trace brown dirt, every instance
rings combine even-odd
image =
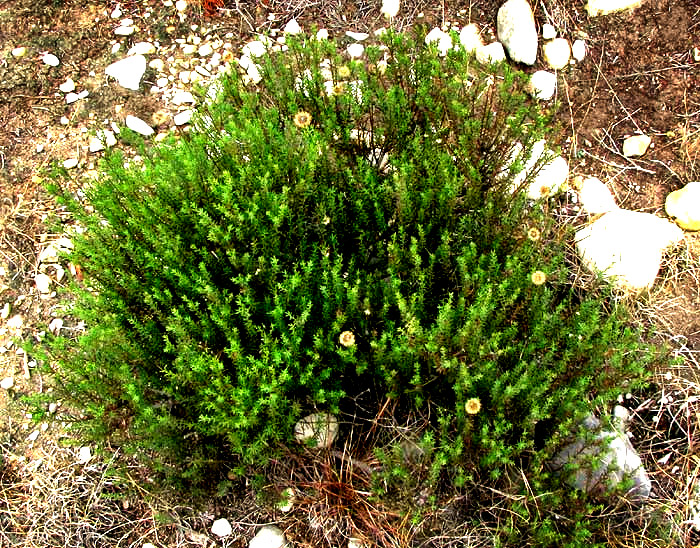
[[[104,119],[120,119],[119,110],[147,119],[162,106],[148,90],[155,76],[148,70],[140,92],[131,92],[104,80],[104,68],[113,58],[109,55],[116,23],[108,17],[118,3],[71,0],[0,0],[0,268],[0,306],[10,302],[11,315],[22,314],[25,321],[20,333],[5,330],[1,336],[6,352],[0,355],[0,377],[15,376],[18,392],[42,389],[38,372],[24,380],[27,358],[17,354],[9,339],[14,334],[30,340],[58,313],[53,299],[41,299],[31,279],[38,271],[37,257],[48,241],[56,238],[42,221],[57,210],[35,176],[53,159],[80,158],[79,175],[94,169],[96,160],[84,150],[90,132],[101,127]],[[587,17],[582,0],[542,0],[533,3],[538,27],[549,21],[568,39],[585,38],[589,51],[584,61],[560,72],[559,121],[563,129],[560,145],[575,175],[594,175],[612,185],[621,207],[662,214],[665,195],[700,177],[700,65],[692,50],[700,47],[700,0],[649,0],[638,10],[592,19]],[[315,2],[266,0],[226,2],[226,10],[206,18],[201,9],[191,6],[188,20],[180,23],[173,9],[156,0],[126,1],[118,5],[144,31],[124,41],[123,52],[134,42],[149,39],[166,44],[190,32],[190,25],[214,28],[236,47],[252,38],[253,30],[266,31],[296,17],[303,28],[325,28],[341,39],[345,30],[370,31],[386,24],[379,11],[380,2],[319,0]],[[642,306],[648,317],[658,321],[660,336],[688,357],[700,351],[700,246],[697,235],[688,235],[686,247],[673,255],[662,273],[662,281]],[[393,24],[400,29],[421,23],[430,28],[452,22],[462,26],[470,22],[478,23],[487,42],[493,39],[498,2],[487,0],[443,2],[408,0]],[[30,422],[21,416],[15,398],[0,390],[0,410],[12,407],[12,413],[1,413],[0,443],[3,453],[24,456],[26,464],[47,448],[53,442],[26,443]],[[652,136],[652,148],[640,159],[625,159],[621,153],[623,137],[640,132]],[[68,76],[90,92],[88,99],[68,106],[57,89]],[[697,395],[697,361],[682,368],[687,395]],[[58,56],[62,64],[52,68],[38,61],[39,54],[47,49]],[[159,545],[191,545],[180,528]],[[15,60],[9,52],[20,44],[28,48],[27,56]],[[688,457],[692,452],[692,433],[684,431],[689,441],[677,452]],[[13,478],[0,474],[2,492],[12,492]],[[3,502],[0,498],[0,546],[10,537],[3,537]],[[193,519],[204,532],[208,516]],[[530,73],[543,67],[540,60],[536,67],[520,67]],[[275,23],[267,19],[270,12],[279,15]],[[129,538],[147,540],[142,531]],[[15,539],[30,538],[19,530]],[[70,120],[66,126],[59,121],[64,116]],[[133,508],[124,515],[133,520]],[[10,509],[5,509],[6,516],[16,516]]]

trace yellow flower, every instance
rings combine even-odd
[[[338,76],[341,78],[346,78],[350,76],[351,72],[350,68],[348,66],[344,65],[338,68]]]
[[[352,347],[355,343],[355,338],[354,334],[350,331],[345,331],[340,334],[339,340],[340,344],[346,347]]]
[[[539,229],[535,228],[537,227],[533,227],[528,230],[527,235],[528,239],[532,241],[537,241],[539,240],[541,235]]]
[[[339,84],[335,84],[332,88],[332,95],[341,95],[345,90],[345,84],[343,83],[337,83]]]
[[[306,128],[311,124],[312,118],[308,112],[304,111],[300,111],[294,115],[294,123],[297,127],[302,128]]]
[[[481,403],[479,398],[470,398],[465,404],[465,409],[468,414],[474,415],[480,412],[481,407]]]
[[[531,280],[533,284],[539,286],[539,285],[543,285],[546,281],[546,274],[543,272],[539,270],[536,271],[531,274]]]

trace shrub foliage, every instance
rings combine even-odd
[[[388,397],[399,414],[434,410],[429,433],[434,474],[458,487],[476,478],[496,482],[511,465],[537,470],[579,418],[641,380],[646,358],[634,332],[600,300],[580,298],[570,288],[563,236],[546,213],[547,201],[531,203],[523,193],[538,165],[518,189],[512,185],[535,142],[551,132],[552,118],[528,101],[523,75],[503,65],[483,66],[462,50],[440,57],[434,48],[389,32],[380,47],[368,47],[363,61],[351,60],[330,41],[292,40],[287,53],[271,53],[259,62],[262,80],[255,86],[235,67],[210,90],[192,130],[157,147],[142,147],[143,164],[127,166],[120,152],[107,155],[100,180],[87,191],[88,208],[56,188],[83,227],[70,259],[81,266],[85,279],[72,289],[77,296],[74,313],[89,329],[76,340],[53,339],[51,351],[63,389],[85,409],[82,425],[94,435],[148,451],[180,474],[199,475],[211,460],[224,457],[242,465],[262,464],[292,439],[295,421],[315,410],[356,414],[358,397],[377,406]]]

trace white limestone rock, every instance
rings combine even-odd
[[[23,46],[20,46],[13,49],[12,48],[11,55],[15,58],[20,58],[25,56],[27,52],[27,48]]]
[[[78,166],[79,160],[74,158],[70,158],[63,161],[62,164],[65,169],[72,169]]]
[[[361,57],[364,53],[365,48],[362,44],[358,43],[353,43],[348,45],[346,50],[348,54],[351,58],[357,58]]]
[[[363,41],[370,37],[368,33],[364,33],[351,31],[346,31],[345,34],[347,36],[354,40],[359,41],[357,42]]]
[[[185,125],[191,121],[193,114],[193,110],[189,109],[180,112],[173,117],[173,123],[177,126]]]
[[[172,103],[179,106],[186,103],[195,104],[195,99],[192,93],[187,91],[180,90],[175,93],[172,99]]]
[[[400,0],[382,0],[381,12],[386,18],[390,19],[396,16],[400,8]]]
[[[466,51],[474,53],[478,48],[483,46],[483,42],[481,38],[479,30],[476,24],[472,23],[462,28],[459,36],[460,42]]]
[[[296,19],[291,19],[285,26],[283,30],[284,33],[294,35],[301,34],[302,30]]]
[[[480,46],[476,48],[476,57],[479,62],[483,64],[489,64],[496,63],[506,60],[506,55],[503,46],[500,42],[494,42],[484,46]]]
[[[113,132],[109,130],[99,130],[94,137],[91,138],[89,142],[89,152],[95,153],[103,150],[108,147],[114,146],[117,141],[115,136]]]
[[[503,44],[511,59],[516,62],[520,62],[531,66],[536,62],[538,43],[538,37],[533,12],[527,0],[509,0],[499,8],[497,20],[497,32],[499,41]]]
[[[434,27],[425,37],[425,43],[428,44],[435,43],[441,56],[445,56],[447,52],[452,48],[452,39],[450,35],[438,27]]]
[[[6,390],[10,390],[14,385],[14,379],[11,377],[5,377],[7,378],[3,378],[0,382],[0,389]]]
[[[643,0],[589,0],[586,7],[588,13],[590,17],[594,17],[602,15],[607,15],[619,11],[636,8],[642,5]]]
[[[131,26],[127,26],[121,25],[114,30],[114,34],[120,36],[128,36],[132,35],[135,31],[135,27]]]
[[[564,38],[557,38],[548,42],[543,45],[543,54],[545,62],[547,63],[549,67],[555,70],[560,70],[568,66],[571,55],[571,49],[568,41]]]
[[[542,100],[549,100],[555,95],[557,84],[557,76],[553,73],[542,70],[534,72],[530,79],[528,90],[534,98]]]
[[[576,249],[584,265],[590,270],[599,273],[620,289],[637,292],[650,288],[653,284],[657,275],[664,251],[669,247],[679,242],[683,237],[683,231],[671,222],[648,213],[636,212],[623,209],[617,209],[607,213],[587,226],[577,231],[575,237]]]
[[[552,25],[548,23],[542,25],[542,38],[545,40],[551,40],[557,37],[557,33],[556,28]]]
[[[228,520],[224,518],[221,518],[214,521],[212,525],[211,532],[218,537],[222,538],[228,536],[232,533],[232,527]]]
[[[45,53],[42,57],[42,61],[47,65],[54,67],[58,66],[60,63],[59,59],[54,55],[50,53]]]
[[[249,548],[283,548],[287,546],[287,543],[282,530],[277,527],[268,525],[261,528],[255,536],[250,541],[248,545]]]
[[[681,189],[670,193],[667,197],[665,203],[665,209],[667,214],[682,228],[689,231],[696,231],[700,230],[700,182],[691,182]]]
[[[571,47],[573,57],[577,62],[581,62],[585,57],[587,52],[587,48],[585,42],[579,39],[574,41]]]
[[[587,432],[577,440],[564,448],[553,458],[552,465],[555,470],[562,470],[566,464],[576,464],[577,468],[569,479],[573,487],[590,494],[605,495],[629,478],[633,484],[626,496],[629,500],[639,503],[643,502],[650,496],[651,482],[640,458],[625,433],[619,420],[617,426],[608,430],[602,429],[598,418],[590,416],[583,422]]]
[[[141,119],[135,116],[131,115],[127,115],[125,122],[126,126],[133,131],[140,134],[144,136],[150,136],[155,132],[151,126]]]
[[[42,294],[46,294],[50,293],[51,289],[51,284],[52,280],[47,274],[39,273],[35,275],[34,281],[38,291]]]
[[[625,139],[623,143],[623,155],[626,157],[636,157],[644,155],[651,143],[651,137],[644,135],[635,135]]]
[[[70,78],[67,78],[65,82],[64,82],[59,86],[59,90],[64,93],[68,93],[73,92],[76,88],[74,81]]]
[[[121,86],[129,89],[137,91],[139,88],[141,80],[145,72],[147,64],[146,59],[143,55],[127,56],[123,59],[109,65],[105,69],[105,74],[116,79]]]
[[[339,425],[335,416],[327,413],[315,413],[302,418],[295,426],[294,432],[296,440],[301,443],[309,444],[314,447],[319,448],[327,447],[331,446],[337,437],[339,430]]]
[[[602,214],[619,209],[611,192],[604,183],[597,178],[593,177],[588,177],[584,178],[579,176],[574,179],[572,186],[574,190],[578,193],[578,200],[585,212],[591,215]]]
[[[88,462],[92,459],[91,448],[88,446],[84,446],[79,449],[78,454],[78,463],[82,464],[86,464]]]
[[[267,44],[261,40],[254,40],[244,45],[242,49],[242,54],[252,59],[254,58],[261,57],[267,53],[268,45],[270,44]]]

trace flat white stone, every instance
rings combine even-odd
[[[557,81],[557,76],[553,73],[544,70],[537,71],[531,76],[528,91],[536,98],[542,100],[550,100],[554,95],[556,91]]]
[[[66,104],[71,104],[77,102],[80,98],[77,93],[71,92],[72,93],[68,93],[65,97]]]
[[[284,548],[287,544],[282,530],[274,526],[263,526],[258,532],[250,541],[248,545],[249,548]]]
[[[78,159],[67,159],[62,162],[63,167],[66,169],[71,169],[77,167],[78,163]]]
[[[327,40],[329,37],[329,33],[327,29],[319,29],[317,33],[316,34],[316,39],[319,40]]]
[[[114,146],[117,142],[116,138],[113,132],[109,130],[99,130],[95,136],[90,140],[89,144],[89,148],[90,152],[97,152],[105,149],[105,147],[109,147]]]
[[[17,314],[11,318],[7,321],[7,327],[13,330],[18,330],[22,328],[23,326],[23,318],[21,315]]]
[[[329,447],[335,440],[339,431],[339,427],[337,419],[333,415],[326,413],[317,413],[306,416],[295,425],[294,431],[296,440],[301,443],[305,443],[309,441],[313,441],[312,445],[318,448]]]
[[[26,47],[20,46],[22,47],[17,47],[13,49],[12,49],[11,53],[13,57],[18,58],[20,58],[26,55],[27,49]]]
[[[137,90],[139,89],[141,79],[146,69],[147,63],[146,58],[142,55],[127,56],[123,59],[109,65],[105,69],[106,74],[116,79],[121,86],[128,89]]]
[[[651,143],[651,137],[644,135],[635,135],[625,139],[623,143],[623,155],[626,157],[635,157],[642,156],[647,150]]]
[[[576,233],[575,238],[577,251],[585,266],[590,270],[601,274],[619,288],[634,291],[639,291],[652,287],[659,269],[663,253],[666,248],[679,242],[683,237],[683,232],[679,227],[667,220],[657,217],[652,214],[619,209],[609,212]]]
[[[347,46],[347,52],[350,57],[354,58],[358,58],[362,56],[364,52],[364,46],[359,43],[354,43]]]
[[[611,211],[619,209],[611,192],[605,184],[597,178],[593,177],[576,177],[573,182],[572,186],[577,192],[579,198],[578,200],[581,204],[585,212],[591,215],[602,214]]]
[[[69,93],[74,91],[75,89],[75,85],[74,81],[70,78],[67,78],[65,82],[64,82],[59,86],[59,90],[64,93]]]
[[[345,35],[357,41],[362,41],[366,40],[369,36],[369,34],[367,33],[363,33],[350,31],[346,31]]]
[[[543,45],[543,54],[545,62],[553,69],[560,70],[568,66],[571,54],[571,49],[568,41],[564,38],[557,38],[548,42]]]
[[[603,15],[607,15],[619,11],[636,8],[642,5],[643,0],[589,0],[586,8],[589,16],[593,17]]]
[[[483,42],[480,35],[479,29],[476,24],[472,23],[462,28],[459,36],[460,42],[466,51],[474,53],[478,48],[483,46]]]
[[[187,103],[195,103],[195,99],[191,92],[185,91],[180,90],[175,93],[172,100],[173,104],[177,105],[181,105]]]
[[[579,39],[574,41],[571,47],[572,55],[576,61],[580,62],[586,57],[587,49],[584,40]]]
[[[157,71],[158,72],[162,72],[164,69],[165,65],[163,60],[158,58],[154,59],[152,59],[148,64],[148,66],[152,69]]]
[[[527,0],[509,0],[499,8],[497,19],[497,32],[499,41],[503,44],[511,59],[516,62],[520,62],[531,66],[536,62],[538,43],[538,35],[532,10]]]
[[[434,27],[425,37],[425,43],[428,44],[435,43],[441,56],[444,56],[452,47],[452,39],[450,35],[438,27]]]
[[[60,63],[59,59],[54,55],[49,53],[47,53],[42,56],[42,61],[47,65],[55,67],[59,65]]]
[[[193,115],[193,110],[186,110],[181,112],[180,112],[173,117],[173,120],[176,126],[180,126],[189,123]]]
[[[114,34],[120,36],[128,36],[132,35],[135,31],[135,28],[132,26],[119,26],[114,30]]]
[[[184,0],[177,0],[176,4],[175,2],[175,7],[177,12],[181,13],[185,12],[188,6],[188,3]]]
[[[14,385],[14,379],[11,377],[5,377],[7,378],[3,378],[0,382],[0,388],[6,390],[7,390],[11,389]]]
[[[218,537],[226,537],[232,533],[232,527],[228,520],[224,518],[219,519],[215,520],[211,528],[211,532]]]
[[[539,140],[532,147],[529,158],[524,163],[524,168],[516,174],[510,185],[513,191],[521,188],[536,167],[546,161],[539,169],[530,182],[526,190],[528,198],[537,200],[551,196],[561,191],[568,178],[569,172],[568,162],[562,156],[553,156],[551,151],[547,147],[545,140]],[[523,152],[523,147],[521,143],[515,143],[510,154],[510,160],[507,165],[512,164]]]
[[[147,55],[152,54],[156,52],[156,48],[152,43],[148,42],[138,42],[128,50],[127,56],[140,55]]]
[[[299,34],[303,31],[302,30],[296,19],[291,19],[285,26],[282,31],[286,34],[290,34],[294,35]]]
[[[545,40],[551,40],[557,37],[557,33],[556,29],[552,24],[547,23],[542,26],[542,38]]]
[[[153,128],[141,119],[135,116],[131,115],[127,115],[125,122],[126,126],[133,131],[140,134],[146,136],[151,136],[154,132]]]
[[[499,42],[494,42],[484,46],[480,46],[476,48],[476,57],[479,62],[483,64],[493,64],[506,60],[506,54],[503,45]]]
[[[686,186],[679,190],[670,193],[667,197],[665,203],[665,209],[667,214],[674,219],[679,226],[685,230],[694,231],[700,230],[700,182],[690,182]]]
[[[117,7],[111,12],[110,17],[113,19],[118,19],[122,16],[122,12],[120,8],[118,7]]]

